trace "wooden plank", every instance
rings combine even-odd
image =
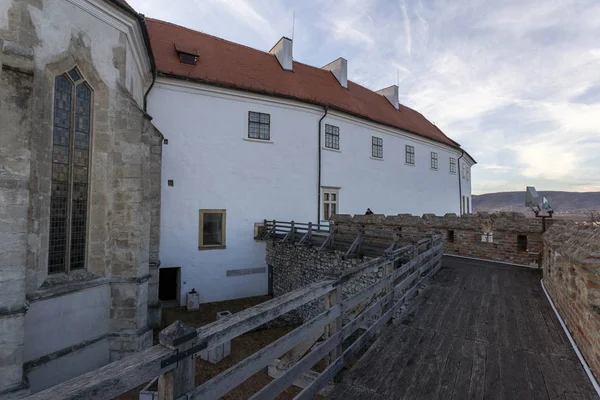
[[[275,397],[287,388],[299,377],[330,352],[338,346],[358,329],[360,325],[372,316],[377,314],[386,303],[386,300],[392,299],[392,294],[388,294],[387,299],[383,298],[369,308],[365,312],[335,333],[297,363],[291,367],[277,379],[271,382],[250,398],[253,399],[271,399]]]
[[[108,399],[113,398],[158,376],[162,373],[160,366],[161,362],[175,353],[164,346],[158,345],[102,367],[35,394],[27,398],[33,400],[45,400],[49,399],[64,400],[77,398],[82,400],[95,399]],[[168,371],[176,366],[175,365],[168,367]]]
[[[468,399],[483,399],[486,392],[485,391],[486,363],[487,363],[487,348],[485,344],[481,342],[475,341],[473,342],[472,365]]]
[[[393,315],[397,308],[394,306],[379,319],[370,327],[344,351],[341,357],[340,357],[328,367],[321,374],[312,384],[295,397],[295,399],[313,399],[314,397],[320,390],[324,386],[362,349],[363,345],[374,338],[378,332],[387,322]]]
[[[502,349],[494,345],[490,345],[487,349],[486,355],[485,374],[485,387],[484,391],[486,400],[491,399],[502,399],[503,388],[501,370],[501,362],[500,358]]]
[[[547,400],[549,396],[542,372],[539,366],[536,355],[533,352],[525,351],[522,354],[529,387],[533,400]]]
[[[512,358],[510,379],[514,382],[514,399],[530,399],[532,398],[526,365],[524,351],[520,350],[512,350],[511,352]]]
[[[190,399],[201,398],[210,394],[211,398],[218,398],[227,393],[266,366],[272,361],[285,353],[295,346],[319,332],[331,321],[341,315],[341,309],[340,305],[336,305],[270,344],[203,384],[186,393],[186,394],[180,398],[188,400]]]
[[[443,379],[442,387],[438,398],[449,399],[463,400],[468,398],[473,364],[473,357],[474,345],[473,341],[465,339],[459,339],[457,349],[452,351],[457,355],[454,356],[456,360],[447,364],[445,373],[449,378]],[[454,381],[450,379],[455,378]]]
[[[324,329],[315,333],[312,337],[296,346],[288,352],[282,357],[278,363],[278,368],[284,370],[288,368],[295,363],[307,353],[324,334]]]
[[[438,346],[425,358],[425,362],[421,364],[421,368],[417,371],[414,388],[412,391],[410,389],[405,392],[407,398],[415,398],[430,399],[440,390],[442,374],[450,355],[452,349],[459,340],[449,335],[441,335],[442,340]]]
[[[543,354],[537,354],[536,357],[541,371],[543,376],[549,399],[551,400],[560,399],[564,399],[563,386],[561,379],[565,377],[560,377],[555,370],[554,366],[551,359],[549,355]]]
[[[315,283],[293,291],[281,296],[234,314],[230,317],[213,322],[197,329],[197,337],[195,344],[206,344],[206,350],[237,337],[274,319],[290,311],[319,298],[334,289],[333,285],[334,281],[329,280]]]

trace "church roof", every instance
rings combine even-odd
[[[293,72],[283,70],[277,60],[272,54],[166,22],[154,19],[146,18],[151,44],[155,58],[158,73],[164,76],[183,79],[264,94],[293,99],[325,106],[371,121],[410,132],[459,149],[459,144],[448,137],[438,128],[418,112],[401,104],[398,110],[383,96],[352,81],[348,81],[348,89],[343,88],[330,71],[294,61]],[[190,65],[181,62],[175,46],[179,48],[194,49],[198,55],[196,65]]]

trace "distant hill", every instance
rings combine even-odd
[[[553,191],[537,191],[540,196],[546,196],[549,200],[556,214],[581,214],[591,210],[600,211],[600,192],[575,192]],[[525,191],[522,192],[505,192],[491,193],[480,195],[472,195],[472,201],[473,211],[508,211],[521,212],[527,214],[532,211],[524,205],[525,201]]]

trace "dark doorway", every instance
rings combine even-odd
[[[169,301],[178,300],[178,294],[179,268],[159,268],[159,299],[162,301]]]

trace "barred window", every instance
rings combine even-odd
[[[414,165],[415,163],[415,151],[414,146],[406,145],[405,148],[405,161],[407,164],[411,164]]]
[[[248,137],[253,139],[270,140],[270,115],[262,113],[249,111]]]
[[[51,193],[48,268],[48,274],[64,273],[85,268],[88,200],[88,178],[90,151],[92,90],[83,79],[77,68],[55,79],[54,103],[52,176]]]
[[[325,147],[328,148],[339,150],[339,127],[334,126],[326,124],[325,127]]]
[[[383,140],[382,138],[374,137],[373,135],[372,140],[372,157],[377,158],[383,158]]]
[[[431,169],[438,170],[438,154],[434,152],[431,152]]]
[[[456,173],[456,158],[451,157],[450,160],[450,173]]]

